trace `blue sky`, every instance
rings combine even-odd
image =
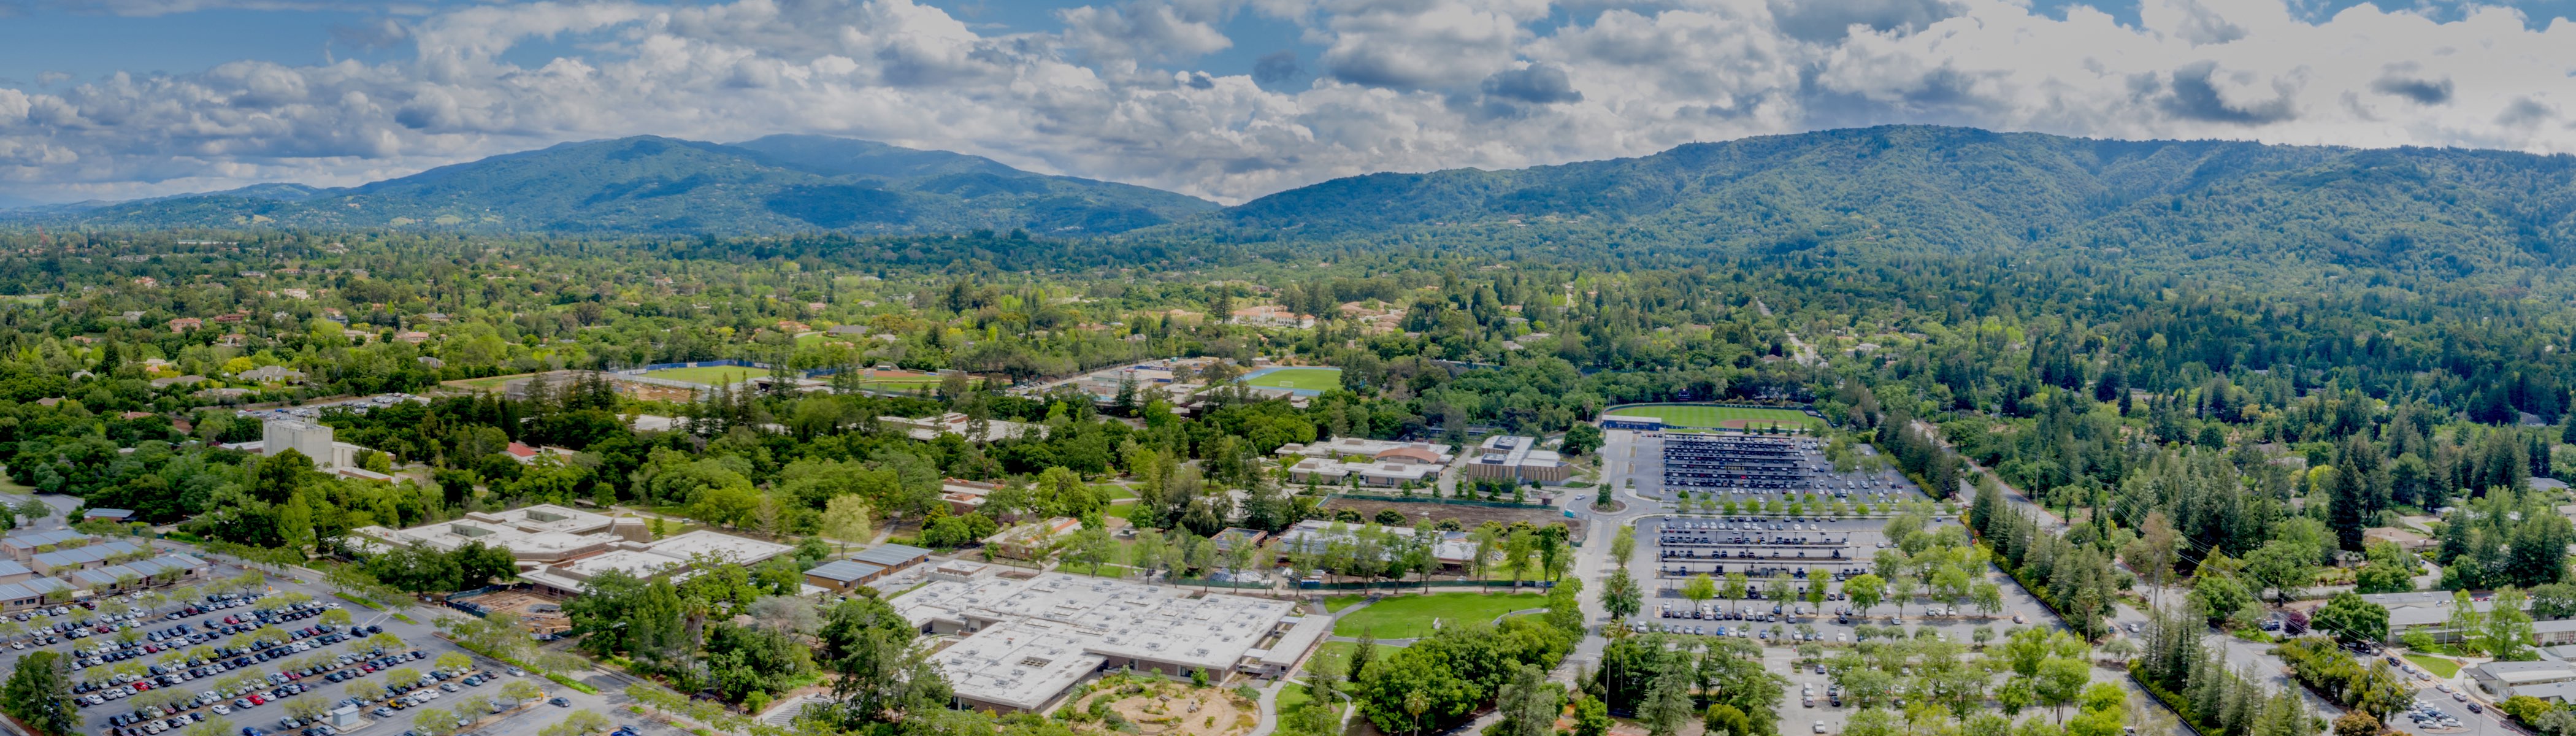
[[[2351,0],[732,0],[555,0],[549,3],[295,0],[0,0],[0,202],[130,198],[280,181],[342,186],[555,142],[645,133],[729,141],[782,132],[834,134],[988,155],[1022,168],[1132,182],[1231,202],[1339,176],[1383,170],[1522,166],[1647,153],[1688,142],[1878,123],[1933,123],[2106,137],[2207,137],[2357,146],[2444,145],[2576,153],[2576,0],[2408,4]]]

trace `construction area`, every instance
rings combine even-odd
[[[551,639],[572,629],[568,618],[562,611],[560,599],[532,591],[516,590],[499,590],[453,596],[446,601],[450,607],[482,617],[505,613],[513,616],[521,627],[539,639]]]

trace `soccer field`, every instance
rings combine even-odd
[[[1796,410],[1683,405],[1656,405],[1617,408],[1609,412],[1608,416],[1636,416],[1662,418],[1667,426],[1679,428],[1715,428],[1760,429],[1774,424],[1802,426],[1812,429],[1820,428],[1821,420]]]
[[[1340,368],[1302,367],[1269,369],[1254,376],[1244,379],[1244,383],[1251,386],[1316,391],[1326,391],[1341,388]]]
[[[710,386],[727,386],[754,376],[765,375],[767,371],[754,368],[738,366],[699,366],[655,370],[644,373],[645,377],[703,384]]]

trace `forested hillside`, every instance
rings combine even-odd
[[[1027,230],[1055,234],[1101,234],[1158,224],[1215,208],[1212,203],[1150,188],[1020,171],[982,157],[818,136],[776,136],[730,145],[643,136],[567,144],[433,169],[419,174],[342,189],[318,189],[289,184],[262,185],[225,192],[122,203],[90,209],[55,207],[20,212],[16,220],[61,225],[351,228],[383,227],[484,232],[687,233],[740,234],[835,230],[869,233],[953,232],[979,228]]]
[[[2529,262],[2559,262],[2576,241],[2576,158],[2499,152],[2425,149],[2367,150],[2207,141],[2113,141],[1939,127],[1893,126],[1766,137],[1684,146],[1651,156],[1502,171],[1465,170],[1357,176],[1284,192],[1227,209],[1220,216],[1151,232],[1194,232],[1234,239],[1341,238],[1378,241],[1448,237],[1494,238],[1531,243],[1608,239],[1643,246],[1717,245],[1775,254],[1827,247],[1946,251],[2087,249],[2180,258],[2284,253],[2354,264],[2435,266],[2461,270]]]

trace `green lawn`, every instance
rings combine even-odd
[[[1796,410],[1683,405],[1657,405],[1619,408],[1609,412],[1608,416],[1634,416],[1662,418],[1671,427],[1716,428],[1761,428],[1772,424],[1808,426],[1812,429],[1821,428],[1821,420]]]
[[[694,367],[671,368],[649,371],[642,375],[652,378],[697,383],[712,386],[727,386],[755,376],[764,375],[768,372],[754,368],[738,366],[700,366]]]
[[[1366,599],[1366,595],[1340,595],[1328,596],[1323,600],[1325,608],[1328,613],[1338,612],[1348,607]]]
[[[1308,658],[1303,667],[1306,672],[1329,672],[1346,678],[1349,657],[1357,644],[1350,642],[1322,642],[1312,656]],[[1382,649],[1377,654],[1381,657],[1385,656],[1388,652]]]
[[[2460,666],[2457,661],[2428,655],[2416,654],[2406,654],[2405,658],[2439,678],[2448,679],[2456,676]]]
[[[1341,388],[1341,370],[1336,368],[1295,367],[1277,369],[1244,381],[1249,386],[1323,391]]]
[[[1336,624],[1334,634],[1342,636],[1357,636],[1368,632],[1381,639],[1417,638],[1431,635],[1435,618],[1444,626],[1470,622],[1488,622],[1505,613],[1516,610],[1545,607],[1544,595],[1532,593],[1512,595],[1486,595],[1478,593],[1444,593],[1432,595],[1403,595],[1386,598],[1341,618]]]
[[[1089,487],[1104,500],[1113,501],[1124,499],[1133,499],[1138,497],[1136,493],[1124,486],[1115,484],[1096,484]]]
[[[1312,696],[1307,687],[1300,685],[1292,684],[1282,688],[1276,698],[1277,713],[1285,715],[1294,713],[1312,700]]]

